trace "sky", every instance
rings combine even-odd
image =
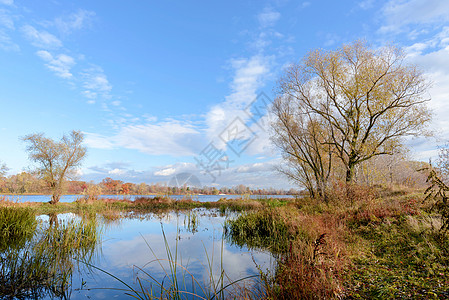
[[[29,169],[31,165],[21,136],[41,132],[54,140],[73,130],[83,131],[88,154],[78,174],[79,179],[98,182],[107,177],[133,183],[182,183],[188,174],[203,186],[232,186],[244,184],[253,188],[289,188],[294,186],[274,170],[282,161],[279,153],[270,143],[269,114],[266,109],[276,96],[276,82],[288,65],[297,62],[312,49],[333,50],[359,39],[365,40],[374,48],[392,44],[403,48],[407,55],[407,62],[417,64],[431,81],[429,108],[433,110],[433,138],[415,138],[406,140],[413,158],[426,161],[437,154],[437,146],[445,144],[449,139],[449,0],[332,1],[255,0],[201,1],[66,1],[60,0],[40,1],[0,0],[0,160],[9,167],[9,175]]]

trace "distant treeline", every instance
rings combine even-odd
[[[220,188],[212,187],[201,187],[201,188],[185,186],[180,187],[157,183],[148,184],[144,183],[136,184],[113,179],[108,177],[98,183],[79,181],[67,181],[64,189],[66,194],[92,194],[125,195],[130,194],[137,195],[160,194],[168,195],[173,194],[181,195],[186,194],[204,194],[208,195],[223,194],[245,194],[268,195],[285,195],[297,194],[300,192],[294,189],[286,190],[281,190],[272,188],[266,189],[251,189],[244,185],[240,185],[233,187],[224,187]],[[18,174],[5,177],[0,177],[0,193],[23,194],[50,194],[50,190],[45,181],[32,173],[23,172]]]

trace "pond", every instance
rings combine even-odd
[[[170,195],[169,197],[175,200],[179,200],[188,197],[194,200],[202,202],[216,202],[222,198],[231,199],[235,199],[249,197],[245,195],[194,195],[190,196],[182,195]],[[12,201],[21,202],[49,202],[52,196],[48,195],[0,195],[0,197],[5,197]],[[100,198],[122,199],[126,199],[133,200],[138,197],[154,197],[158,195],[101,195]],[[252,199],[256,199],[277,198],[281,199],[288,198],[295,198],[295,195],[248,195]],[[83,195],[63,195],[60,201],[63,202],[74,202],[79,198],[83,197]]]
[[[259,270],[273,270],[276,259],[268,252],[260,250],[250,250],[244,247],[235,246],[232,241],[224,236],[224,224],[227,218],[237,217],[236,213],[221,214],[217,209],[195,209],[186,212],[145,213],[126,213],[126,215],[112,217],[99,215],[95,216],[96,236],[95,244],[89,244],[80,255],[75,257],[76,262],[70,276],[70,281],[58,298],[83,299],[102,299],[107,298],[126,299],[132,297],[125,295],[145,291],[156,296],[169,293],[175,284],[185,293],[181,294],[181,299],[194,299],[209,298],[228,284],[244,278],[251,277],[227,288],[225,293],[217,296],[233,297],[239,295],[243,286],[254,293],[258,288],[258,279]],[[69,213],[50,216],[44,215],[37,218],[40,222],[37,227],[49,228],[55,224],[69,224],[74,221],[83,224],[89,218]],[[39,299],[54,299],[55,294],[47,290],[40,294]],[[79,232],[86,234],[87,230],[83,227]]]

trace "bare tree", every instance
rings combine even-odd
[[[314,116],[306,112],[299,106],[295,105],[295,103],[278,98],[273,104],[272,111],[276,118],[272,126],[273,132],[272,141],[281,151],[286,163],[277,169],[281,172],[285,174],[290,180],[306,187],[312,197],[319,196],[325,198],[325,193],[331,170],[332,152],[327,141],[329,137],[326,135],[326,131]]]
[[[54,204],[58,203],[62,195],[64,182],[75,174],[76,169],[80,166],[82,161],[86,154],[86,148],[82,146],[84,135],[79,131],[73,131],[68,135],[64,135],[60,141],[55,141],[49,138],[44,137],[43,133],[27,135],[21,139],[27,143],[27,150],[29,154],[29,158],[38,165],[36,171],[47,183],[52,193],[52,197],[50,203]]]
[[[376,156],[393,153],[395,148],[401,144],[401,137],[421,134],[430,119],[430,113],[427,108],[425,95],[429,85],[418,67],[405,63],[403,51],[395,47],[386,47],[379,49],[370,49],[365,42],[357,41],[334,51],[315,50],[306,55],[301,63],[293,65],[286,70],[278,85],[279,91],[277,102],[284,102],[296,107],[303,115],[292,115],[290,125],[276,131],[279,122],[274,123],[275,137],[279,137],[279,132],[291,128],[293,123],[299,128],[306,128],[304,123],[314,119],[326,133],[327,138],[318,142],[332,146],[331,150],[344,166],[346,182],[352,182],[357,165]],[[283,149],[283,153],[290,157],[288,147]],[[297,142],[293,138],[291,142]]]

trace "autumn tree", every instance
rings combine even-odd
[[[273,129],[274,135],[272,138],[273,143],[282,150],[282,153],[285,163],[277,169],[293,181],[298,183],[306,188],[311,196],[325,197],[325,192],[330,174],[331,170],[332,152],[329,146],[329,136],[316,117],[308,113],[295,103],[291,101],[285,101],[280,97],[273,103],[272,110],[276,118],[273,124]]]
[[[60,141],[55,141],[52,139],[45,137],[43,133],[33,134],[27,135],[21,139],[28,144],[26,149],[29,154],[29,159],[37,164],[36,172],[48,185],[52,194],[50,203],[54,204],[58,203],[63,192],[63,186],[66,180],[74,175],[86,154],[86,147],[82,146],[84,135],[79,131],[73,131],[68,135],[64,135]]]
[[[401,137],[422,134],[426,124],[430,121],[430,113],[426,105],[427,100],[426,93],[429,85],[423,74],[416,66],[406,63],[404,52],[400,49],[392,46],[375,49],[369,48],[365,42],[357,41],[334,51],[315,50],[308,53],[300,63],[291,65],[284,73],[278,84],[277,108],[288,106],[292,108],[284,117],[288,122],[280,121],[283,111],[274,115],[278,118],[273,124],[274,132],[274,139],[280,139],[284,141],[277,144],[286,158],[306,162],[307,168],[314,163],[307,162],[309,156],[316,160],[320,151],[327,151],[325,146],[330,146],[329,150],[344,166],[346,182],[352,182],[356,166],[374,157],[386,154],[392,154],[401,143]],[[322,134],[310,134],[312,123],[319,124]],[[296,127],[299,134],[306,133],[305,137],[294,138]],[[313,140],[298,144],[298,139],[306,139],[306,137]]]
[[[115,180],[109,177],[108,177],[104,179],[103,179],[100,184],[103,188],[104,192],[107,194],[114,194],[118,195],[120,191],[123,181],[119,180]]]

